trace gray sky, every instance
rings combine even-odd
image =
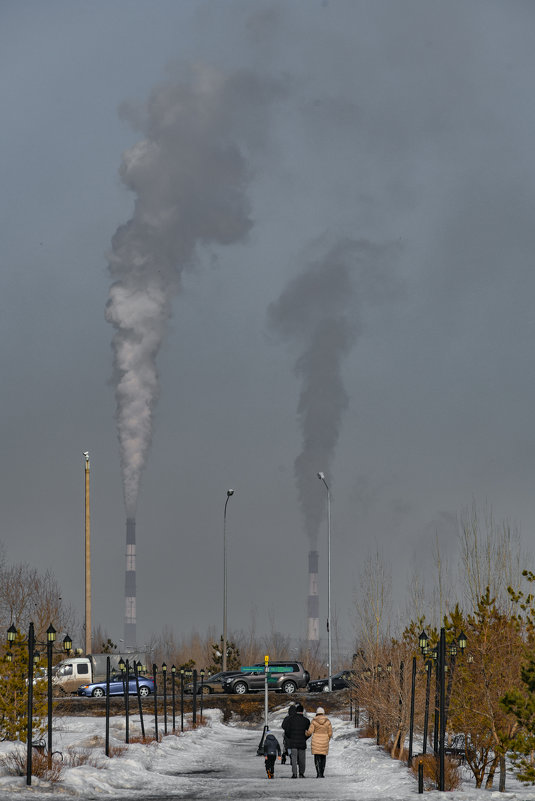
[[[455,517],[474,500],[518,525],[529,547],[535,522],[532,500],[535,466],[533,357],[535,114],[531,85],[535,64],[535,6],[530,2],[284,0],[279,2],[145,0],[5,2],[0,7],[1,203],[0,329],[2,390],[0,487],[1,529],[8,559],[54,570],[68,600],[83,614],[83,450],[90,449],[92,474],[93,621],[123,637],[125,513],[113,380],[112,327],[104,318],[112,279],[108,267],[115,231],[138,214],[151,214],[161,228],[166,271],[157,284],[164,300],[156,354],[158,380],[137,505],[138,640],[169,624],[177,634],[221,628],[223,511],[227,487],[237,490],[228,506],[229,630],[249,628],[254,606],[258,633],[276,629],[298,637],[306,634],[307,552],[303,497],[321,513],[325,492],[315,473],[323,469],[333,492],[333,601],[344,637],[351,634],[353,597],[363,559],[378,546],[392,564],[399,598],[414,568],[424,576],[429,567],[435,533],[453,561],[457,551]],[[159,147],[155,173],[119,171],[146,138]],[[326,618],[326,518],[317,522],[320,557],[320,616]],[[343,337],[325,340],[316,325],[342,327]],[[308,387],[314,407],[308,431],[302,405]],[[294,462],[302,454],[300,479],[296,485]],[[314,347],[314,337],[336,349]]]

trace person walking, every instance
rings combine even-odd
[[[322,707],[318,707],[315,716],[312,720],[306,734],[307,737],[311,737],[311,751],[314,758],[317,775],[317,778],[324,778],[324,773],[327,755],[329,750],[329,743],[332,736],[332,726]]]
[[[281,750],[280,745],[276,737],[268,731],[265,738],[264,743],[265,766],[268,779],[274,779],[274,767],[277,755],[281,759]]]
[[[310,725],[310,721],[304,714],[304,710],[302,704],[298,703],[295,708],[296,712],[294,715],[288,715],[283,722],[283,728],[287,741],[288,747],[291,751],[292,778],[297,778],[298,774],[300,778],[305,778],[306,756],[306,737],[305,733],[308,729]]]
[[[281,763],[284,764],[286,763],[286,759],[291,760],[291,749],[288,745],[288,741],[285,733],[283,736],[283,750]],[[288,713],[282,724],[283,729],[284,731],[284,726],[288,718],[296,714],[295,704],[291,704],[288,709]]]

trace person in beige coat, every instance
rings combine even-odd
[[[307,737],[311,737],[311,751],[314,757],[317,774],[317,778],[323,778],[329,746],[329,742],[332,736],[332,726],[330,720],[326,717],[324,709],[318,706],[315,717],[312,720],[306,734]]]

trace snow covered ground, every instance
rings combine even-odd
[[[277,763],[274,781],[267,780],[262,758],[256,755],[262,727],[251,728],[237,723],[223,724],[219,710],[204,710],[208,725],[178,736],[169,735],[158,744],[130,744],[121,755],[108,759],[104,754],[104,719],[92,717],[66,717],[55,720],[54,748],[67,754],[69,748],[88,759],[85,765],[65,767],[60,781],[53,785],[33,777],[30,789],[24,778],[7,774],[6,756],[18,745],[0,742],[0,799],[50,799],[51,795],[64,799],[141,799],[148,801],[171,799],[251,801],[255,799],[306,799],[310,801],[385,801],[407,801],[417,795],[417,783],[406,767],[377,748],[372,740],[359,739],[351,723],[332,716],[334,734],[328,759],[325,780],[316,780],[312,756],[307,751],[307,777],[291,781],[291,767]],[[495,791],[476,790],[470,781],[465,782],[462,789],[446,795],[450,801],[488,801],[492,799],[514,799],[518,801],[535,801],[535,788],[525,790],[508,775],[508,791],[502,794]],[[124,746],[125,722],[123,717],[112,717],[111,722],[111,746]],[[270,727],[280,740],[282,712],[270,717]],[[132,716],[130,726],[131,736],[139,733],[138,717]],[[146,719],[146,729],[149,734],[151,720]]]

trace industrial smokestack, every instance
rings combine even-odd
[[[136,534],[135,530],[136,526],[135,518],[127,518],[126,523],[126,553],[125,576],[125,608],[124,639],[125,647],[135,649],[137,647],[136,638]]]
[[[269,324],[296,350],[295,373],[301,383],[301,387],[297,412],[302,435],[301,450],[294,463],[295,476],[304,525],[310,548],[309,557],[308,640],[315,641],[319,638],[317,574],[317,548],[319,528],[325,509],[324,498],[314,483],[313,477],[319,465],[330,473],[341,428],[343,415],[349,400],[344,383],[342,366],[361,329],[361,308],[390,294],[393,285],[384,272],[385,248],[364,240],[343,239],[330,244],[325,240],[315,241],[311,257],[297,276],[292,278],[276,302],[271,304],[268,311]]]
[[[318,564],[319,556],[317,551],[313,550],[309,552],[309,584],[308,607],[308,640],[310,646],[317,644],[319,640],[319,605],[318,582]]]

